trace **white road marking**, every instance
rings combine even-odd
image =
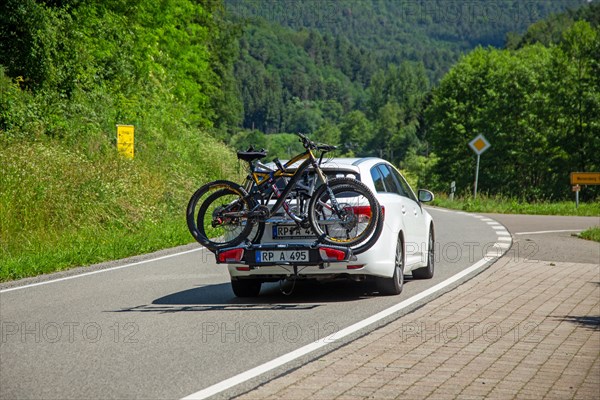
[[[337,332],[317,341],[311,343],[291,352],[276,358],[263,364],[215,384],[183,398],[183,400],[196,400],[205,399],[222,392],[292,361],[315,351],[329,344],[339,340],[381,320],[435,293],[456,282],[465,276],[481,268],[492,260],[497,258],[502,252],[500,251],[496,253],[488,253],[485,258],[480,260],[466,269],[438,284],[412,297]]]
[[[57,279],[34,283],[26,285],[9,288],[1,290],[0,289],[0,293],[5,293],[18,290],[64,281],[83,277],[96,274],[122,269],[139,265],[152,262],[166,259],[205,249],[202,247],[198,248],[181,252],[150,259],[115,267],[98,270],[75,275]]]
[[[369,326],[441,290],[503,255],[510,246],[510,243],[494,243],[494,251],[488,252],[485,257],[461,272],[416,295],[382,311],[337,332],[279,357],[220,382],[185,397],[181,400],[196,400],[205,399],[215,395],[279,367],[319,349]],[[496,231],[499,240],[512,241],[510,234],[501,224],[502,231]],[[455,212],[461,215],[479,216],[462,212]],[[500,223],[488,218],[482,219],[482,221],[488,220],[498,224]]]
[[[512,242],[512,238],[509,236],[499,236],[498,239],[500,241],[505,241]]]
[[[527,232],[523,232],[513,233],[516,235],[530,235],[537,234],[554,233],[573,232],[581,232],[585,229],[573,229],[571,230],[555,230],[541,231]]]

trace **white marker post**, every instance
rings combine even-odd
[[[474,152],[476,153],[477,157],[475,178],[474,189],[474,198],[475,200],[477,195],[478,179],[479,169],[480,155],[490,147],[492,146],[490,144],[482,134],[480,134],[468,143],[469,145]]]

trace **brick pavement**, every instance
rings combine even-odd
[[[411,313],[285,375],[275,379],[237,398],[241,400],[270,399],[326,399],[347,400],[370,399],[510,399],[600,399],[600,265],[524,260],[516,260],[506,256],[478,276]]]

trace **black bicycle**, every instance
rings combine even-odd
[[[256,151],[252,148],[237,153],[238,159],[248,162],[249,173],[243,186],[230,181],[222,180],[211,182],[201,187],[192,195],[187,208],[187,224],[192,235],[201,244],[213,252],[225,248],[234,247],[244,242],[257,243],[262,236],[266,222],[277,224],[292,220],[299,229],[311,229],[318,242],[352,248],[354,254],[360,254],[372,246],[381,234],[383,219],[380,205],[370,189],[361,182],[353,178],[343,177],[329,178],[320,167],[325,154],[336,149],[335,146],[315,143],[302,134],[297,134],[306,150],[283,165],[275,158],[273,168],[258,161],[268,155],[265,150]],[[313,151],[321,153],[316,158]]]

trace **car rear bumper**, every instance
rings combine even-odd
[[[251,244],[217,250],[215,256],[217,264],[228,264],[248,266],[250,270],[257,267],[280,266],[316,266],[320,267],[327,263],[342,263],[351,261],[356,259],[351,249],[344,247],[321,244],[317,242],[311,243],[287,243],[283,244],[279,243]]]
[[[297,274],[301,277],[308,278],[324,279],[328,276],[352,276],[356,275],[390,277],[393,272],[394,265],[393,255],[393,251],[384,238],[380,238],[380,240],[368,251],[357,256],[353,256],[346,261],[297,264],[296,271],[291,263],[286,264],[276,263],[257,265],[247,263],[233,263],[227,262],[229,273],[232,278],[241,278],[245,277],[258,279],[279,277],[281,279],[291,275]],[[271,244],[277,246],[281,246],[281,244]],[[252,261],[252,254],[248,255]]]

